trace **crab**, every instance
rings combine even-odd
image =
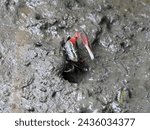
[[[76,70],[84,71],[82,72],[88,71],[88,67],[85,62],[79,54],[80,54],[79,49],[78,43],[79,45],[79,43],[83,44],[89,54],[89,55],[92,61],[93,59],[94,61],[94,56],[92,51],[91,46],[89,42],[88,38],[86,34],[82,32],[83,33],[79,32],[75,32],[75,35],[71,37],[69,36],[65,42],[64,38],[62,42],[61,41],[61,46],[63,51],[64,57],[65,55],[66,63],[64,68],[64,72],[72,72]],[[81,42],[78,41],[80,40]]]

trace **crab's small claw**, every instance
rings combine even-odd
[[[89,43],[88,37],[84,34],[82,33],[80,36],[82,41],[88,52],[90,56],[91,60],[95,59],[94,58],[94,56]]]

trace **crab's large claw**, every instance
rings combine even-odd
[[[80,36],[80,37],[82,41],[82,42],[86,48],[90,56],[91,60],[95,59],[94,58],[94,56],[89,43],[88,37],[86,36],[87,35],[82,33]]]

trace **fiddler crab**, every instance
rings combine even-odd
[[[88,71],[88,67],[85,62],[80,55],[79,48],[79,44],[82,44],[86,49],[89,54],[89,55],[92,61],[94,58],[94,56],[92,51],[91,46],[89,42],[88,38],[86,34],[82,32],[83,33],[79,32],[75,32],[75,35],[71,37],[69,36],[65,42],[64,38],[61,43],[61,48],[62,46],[63,53],[65,57],[66,63],[64,69],[64,71],[65,73],[70,72],[74,72],[75,70],[79,70],[84,72]]]

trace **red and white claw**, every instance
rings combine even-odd
[[[85,33],[81,33],[80,37],[81,37],[82,42],[86,48],[90,56],[91,60],[95,59],[94,58],[93,52],[92,52],[90,44],[88,38]]]

